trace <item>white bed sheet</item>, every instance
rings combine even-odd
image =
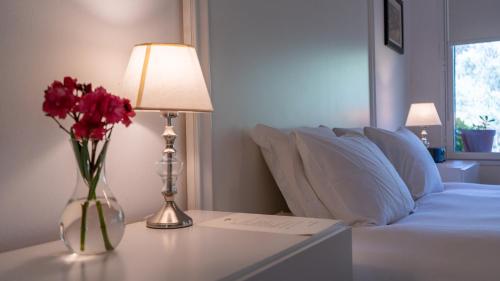
[[[375,227],[358,227],[353,229],[353,260],[354,280],[358,281],[375,280],[403,280],[407,281],[428,280],[476,280],[481,281],[500,280],[500,186],[463,183],[445,183],[445,191],[438,193],[428,194],[417,201],[415,212],[391,225]]]

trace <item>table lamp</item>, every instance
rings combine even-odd
[[[190,46],[179,44],[156,43],[138,44],[133,48],[123,81],[123,95],[130,100],[136,111],[158,111],[166,120],[166,126],[162,135],[166,143],[161,160],[157,162],[157,171],[163,182],[162,194],[166,203],[159,211],[147,219],[147,227],[163,229],[170,229],[192,226],[192,219],[176,205],[174,197],[177,192],[176,183],[178,177],[182,171],[182,161],[176,159],[174,144],[176,137],[173,120],[181,112],[209,112],[213,111],[212,105],[195,49]]]
[[[424,145],[428,148],[430,144],[427,137],[428,135],[426,128],[429,126],[442,125],[434,103],[412,103],[407,118],[406,122],[406,126],[411,127],[413,126],[418,127],[422,127],[421,134],[421,139]]]

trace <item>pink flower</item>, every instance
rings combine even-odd
[[[64,84],[59,81],[54,81],[45,91],[45,99],[42,108],[45,113],[49,116],[54,117],[58,117],[64,119],[67,115],[73,108],[78,101],[79,98],[74,94],[76,84],[76,80],[69,77],[64,77]]]

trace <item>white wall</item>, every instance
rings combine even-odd
[[[408,110],[408,96],[407,92],[408,78],[407,74],[409,53],[412,47],[410,41],[411,36],[409,27],[412,23],[410,20],[411,15],[409,12],[411,1],[404,1],[404,31],[405,49],[404,54],[400,54],[391,49],[384,44],[384,0],[373,0],[373,22],[374,42],[373,46],[375,59],[374,63],[375,83],[376,121],[377,127],[394,130],[404,124]]]
[[[368,40],[367,0],[343,1],[320,0],[316,1],[296,0],[215,0],[210,2],[210,36],[212,95],[215,110],[213,114],[213,154],[215,209],[264,212],[277,211],[276,201],[279,195],[256,146],[248,135],[248,130],[258,123],[284,128],[298,126],[364,126],[369,124]]]
[[[43,91],[51,81],[70,75],[97,85],[102,85],[115,94],[119,91],[121,80],[132,46],[137,43],[156,41],[180,42],[180,5],[178,0],[132,0],[128,1],[110,0],[76,0],[70,1],[48,0],[8,0],[0,2],[0,49],[2,56],[0,67],[0,132],[0,251],[58,238],[58,219],[74,188],[75,178],[75,167],[67,136],[49,119],[42,114]],[[139,113],[129,128],[117,127],[113,135],[108,157],[107,168],[110,186],[124,209],[128,221],[137,220],[157,209],[161,205],[160,181],[155,173],[154,163],[159,157],[163,145],[161,137],[163,123],[159,115],[151,113]],[[180,198],[181,205],[185,207],[185,198]]]

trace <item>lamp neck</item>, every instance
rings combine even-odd
[[[175,157],[176,150],[174,146],[175,141],[177,136],[174,129],[174,119],[178,116],[178,112],[170,112],[162,111],[161,114],[166,120],[166,124],[165,129],[162,135],[165,141],[165,147],[163,151],[163,158],[167,163],[167,174],[163,179],[164,187],[162,192],[164,196],[166,201],[173,201],[173,197],[177,192],[175,184],[176,179],[173,175],[173,167],[172,162],[174,161]]]
[[[423,127],[421,131],[421,140],[427,149],[428,147],[429,149],[430,143],[428,139],[428,136],[427,127]]]
[[[174,118],[178,117],[178,112],[171,112],[163,111],[161,112],[162,116],[166,119],[166,125],[164,131],[162,135],[165,141],[165,149],[163,150],[163,154],[169,156],[170,154],[171,158],[176,152],[176,149],[174,148],[174,144],[177,136],[174,129]]]

